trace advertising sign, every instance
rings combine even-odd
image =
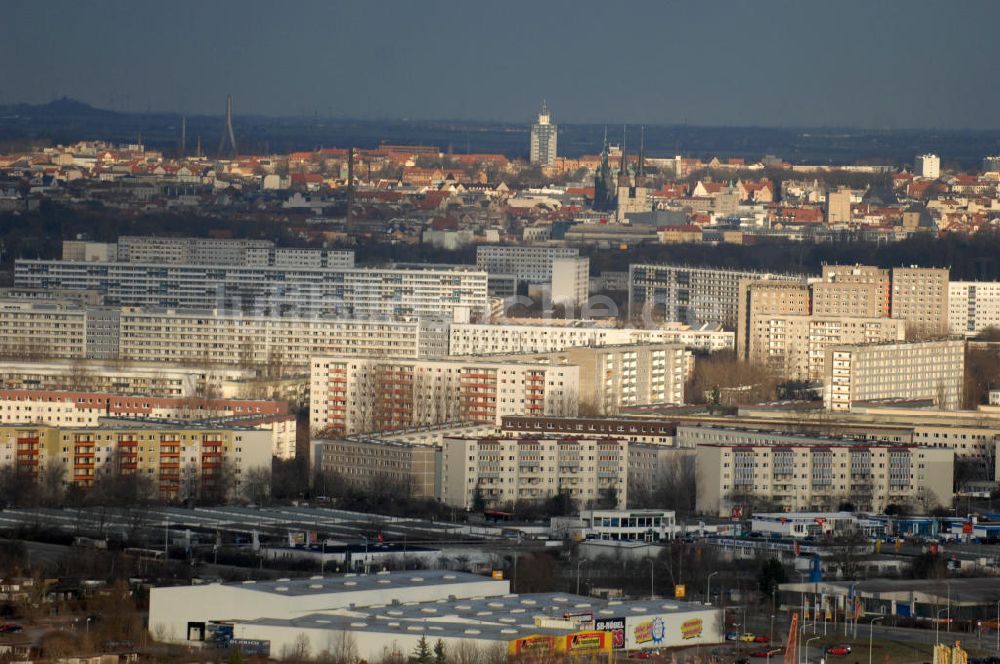
[[[680,599],[686,597],[686,586],[683,584],[675,584],[675,598]]]
[[[624,649],[625,645],[625,617],[616,617],[614,618],[602,618],[595,621],[594,629],[598,631],[603,631],[611,634],[612,648],[616,650]]]
[[[700,618],[693,618],[683,622],[681,626],[681,635],[683,640],[686,640],[700,637],[703,632],[703,620]]]
[[[554,638],[550,636],[540,635],[533,635],[510,641],[508,644],[508,654],[511,656],[550,656],[554,651]]]
[[[244,654],[266,657],[270,657],[270,640],[265,640],[238,638],[234,638],[230,640],[230,647],[238,650]]]
[[[653,617],[637,623],[631,627],[631,631],[633,643],[638,647],[654,647],[663,643],[665,638],[665,623],[663,619],[659,617]]]
[[[557,651],[570,655],[590,654],[600,652],[609,652],[611,648],[611,636],[608,632],[591,630],[578,632],[561,637],[562,641],[557,641]]]

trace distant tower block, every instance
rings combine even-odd
[[[231,95],[227,95],[227,104],[224,130],[220,142],[218,152],[219,157],[227,156],[234,159],[238,157],[238,153],[232,121],[233,109],[233,101]]]

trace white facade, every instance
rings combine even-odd
[[[481,355],[561,351],[572,347],[621,345],[637,343],[664,343],[679,344],[692,349],[713,351],[733,348],[734,333],[715,326],[704,326],[696,328],[681,324],[648,329],[642,328],[611,328],[581,320],[563,322],[554,320],[535,323],[520,322],[492,324],[454,323],[450,326],[449,355]]]
[[[940,160],[938,156],[933,154],[924,154],[916,157],[914,161],[914,175],[917,177],[932,179],[936,179],[940,177]]]
[[[953,449],[859,442],[849,440],[726,427],[678,426],[678,439],[697,444],[696,469],[698,481],[697,508],[699,512],[728,516],[733,508],[758,499],[777,503],[786,511],[831,510],[848,500],[861,510],[882,512],[888,504],[905,504],[922,513],[940,505],[950,505],[953,497],[952,485],[955,455]]]
[[[961,340],[943,340],[853,345],[835,345],[826,347],[824,378],[824,401],[827,409],[835,411],[849,411],[855,402],[891,399],[931,399],[939,409],[954,410],[961,406],[964,376],[965,342]]]
[[[552,262],[558,258],[575,258],[579,256],[578,248],[501,245],[484,245],[477,247],[476,262],[477,268],[492,274],[514,275],[518,281],[542,284],[550,283],[552,278]]]
[[[551,299],[554,304],[563,305],[569,309],[576,310],[583,308],[587,304],[589,284],[589,258],[584,257],[580,258],[557,258],[552,261]]]
[[[552,366],[542,363],[502,361],[493,359],[462,358],[429,360],[390,360],[342,356],[313,357],[311,368],[310,424],[313,430],[343,435],[461,422],[500,424],[503,415],[535,414],[574,415],[578,412],[580,388],[578,366]]]
[[[400,316],[426,316],[450,319],[458,315],[485,317],[488,313],[487,272],[462,267],[394,268],[339,268],[248,266],[220,266],[165,263],[130,263],[120,262],[90,263],[70,261],[17,260],[15,266],[15,283],[18,287],[84,289],[101,292],[109,305],[251,311],[259,315],[342,316],[365,318],[388,318]]]
[[[347,610],[358,607],[404,603],[503,595],[509,592],[509,582],[460,573],[445,573],[425,570],[417,574],[404,573],[369,575],[349,574],[323,578],[286,580],[156,588],[150,590],[149,630],[151,635],[168,642],[183,642],[190,639],[190,623],[205,623],[218,620],[293,619],[318,611]]]
[[[442,447],[442,503],[470,510],[479,495],[488,505],[499,506],[525,500],[543,500],[559,493],[568,494],[580,507],[614,494],[619,509],[627,505],[629,441],[606,438],[508,438],[500,437],[462,438],[446,437]]]
[[[1000,327],[1000,282],[959,282],[951,281],[949,285],[948,305],[949,309],[949,333],[954,335],[973,336],[989,327]]]
[[[626,541],[657,542],[673,539],[676,525],[676,516],[675,511],[648,509],[635,509],[631,510],[587,510],[580,513],[582,524],[581,535],[585,539],[612,541]]]
[[[403,318],[392,320],[282,316],[258,316],[209,310],[203,311],[124,308],[121,315],[118,356],[123,359],[165,362],[202,362],[243,366],[272,364],[284,367],[307,367],[313,355],[344,354],[384,357],[420,357],[447,354],[447,324],[425,319]]]

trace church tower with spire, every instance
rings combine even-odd
[[[617,223],[627,223],[627,214],[647,212],[651,210],[645,180],[645,171],[644,126],[640,131],[640,143],[638,160],[634,175],[630,175],[625,144],[625,134],[623,128],[623,139],[621,163],[618,179],[616,214]]]
[[[594,211],[611,212],[616,211],[616,187],[610,164],[610,151],[607,134],[607,128],[605,128],[603,146],[600,164],[595,174],[595,192],[593,206]]]

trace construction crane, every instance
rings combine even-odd
[[[798,626],[799,614],[793,611],[791,619],[787,640],[784,656],[784,664],[800,664],[797,662],[798,654]]]

